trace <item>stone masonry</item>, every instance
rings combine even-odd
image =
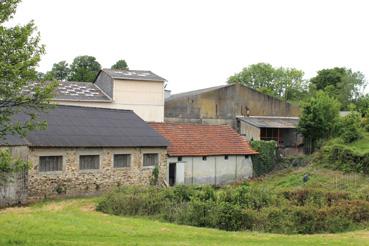
[[[28,183],[28,201],[30,202],[46,198],[69,197],[99,194],[113,189],[122,185],[130,184],[145,185],[149,184],[150,177],[152,176],[153,167],[143,167],[143,153],[159,153],[159,183],[165,179],[167,167],[167,153],[166,148],[30,148],[28,159],[33,167],[29,170]],[[55,172],[39,172],[39,156],[63,156],[63,170]],[[79,155],[91,155],[100,154],[100,168],[95,170],[79,170]],[[131,163],[130,167],[118,168],[113,167],[113,154],[131,154]]]

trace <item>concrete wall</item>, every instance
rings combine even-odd
[[[227,161],[224,156],[208,156],[206,161],[201,158],[203,157],[182,157],[182,161],[178,161],[178,157],[168,157],[168,168],[170,163],[178,163],[176,162],[184,163],[184,184],[203,184],[222,185],[245,179],[252,177],[253,171],[252,162],[251,157],[239,156],[235,156],[229,155]],[[169,180],[169,171],[167,171],[167,180]]]
[[[28,181],[27,170],[13,174],[5,175],[0,173],[2,175],[6,178],[7,182],[3,183],[0,182],[0,208],[3,207],[15,205],[22,204],[26,203],[27,199],[27,185]],[[7,148],[5,147],[1,147],[0,150],[8,149],[13,157],[17,159],[27,160],[28,154],[28,148],[25,146],[18,146],[16,147],[11,147]]]
[[[238,121],[238,130],[239,134],[245,137],[248,141],[255,140],[260,140],[260,128],[254,126],[243,121]]]
[[[267,116],[298,116],[300,111],[298,106],[291,104],[270,96],[263,94],[245,86],[237,85],[230,85],[221,88],[205,92],[195,95],[189,95],[172,99],[169,98],[165,103],[165,117],[168,118],[189,119],[223,119],[234,120],[238,116],[245,116],[248,111],[250,115]]]
[[[28,201],[33,201],[45,198],[49,198],[88,195],[92,195],[111,190],[121,185],[128,184],[148,184],[152,173],[153,167],[143,167],[143,153],[159,153],[159,181],[165,180],[167,166],[166,148],[77,148],[30,148],[29,159],[32,167],[29,171],[28,197]],[[58,155],[63,156],[63,171],[55,172],[39,172],[39,156],[49,156]],[[97,170],[79,170],[79,154],[100,154],[100,168]],[[131,154],[131,166],[124,168],[113,168],[113,154],[122,154],[124,153]]]

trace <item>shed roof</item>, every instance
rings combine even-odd
[[[114,79],[132,80],[151,81],[166,81],[165,79],[157,75],[150,71],[144,70],[122,70],[108,69],[104,69],[99,72],[103,71],[107,73],[108,75]]]
[[[250,146],[250,144],[241,136],[230,127],[226,125],[204,125],[176,123],[149,123],[156,131],[164,136],[170,143],[168,150],[168,156],[203,156],[226,155],[247,155],[258,154]]]
[[[256,127],[261,128],[297,128],[299,121],[299,117],[289,117],[269,116],[251,116],[247,117],[236,117],[240,120]]]
[[[0,142],[0,145],[26,145],[36,147],[164,147],[169,145],[168,141],[154,130],[145,122],[132,111],[112,109],[59,105],[49,111],[50,112],[40,114],[40,119],[48,121],[48,126],[46,130],[39,130],[30,132],[25,139],[13,136],[8,138],[4,141]],[[20,114],[15,117],[15,121],[24,121],[29,117],[24,114]]]

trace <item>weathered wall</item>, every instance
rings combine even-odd
[[[7,182],[3,183],[0,182],[0,207],[3,207],[26,203],[27,199],[27,182],[28,180],[27,171],[23,171],[18,173],[9,175],[0,174],[6,177]],[[7,148],[3,147],[1,149],[9,149],[13,157],[18,159],[27,160],[28,154],[28,148],[25,146],[19,146],[15,147],[11,147]]]
[[[256,91],[247,87],[239,85],[230,85],[202,93],[201,94],[189,95],[166,100],[165,105],[165,117],[168,118],[191,119],[227,119],[234,120],[236,116],[246,115],[248,110],[250,115],[265,116],[299,116],[299,107]]]
[[[182,157],[181,163],[184,163],[184,170],[185,184],[208,184],[221,185],[231,183],[240,180],[246,179],[252,177],[253,171],[252,162],[251,157],[239,156],[229,156],[227,161],[224,156],[208,156],[206,161],[201,158],[203,157]],[[170,163],[178,163],[178,157],[169,157],[168,160],[168,168]],[[169,178],[167,174],[167,181]],[[169,171],[166,172],[169,174]]]
[[[29,157],[32,167],[29,173],[29,185],[28,200],[33,201],[45,198],[51,198],[63,196],[71,196],[92,195],[111,190],[116,187],[125,184],[148,184],[152,173],[153,167],[143,167],[143,153],[159,153],[159,180],[161,181],[165,179],[167,167],[166,166],[166,148],[93,148],[89,149],[77,148],[31,148]],[[52,155],[59,155],[63,156],[63,171],[57,172],[39,172],[38,162],[40,156],[49,156]],[[100,154],[100,169],[96,170],[79,170],[79,154]],[[123,153],[131,154],[131,166],[124,168],[113,168],[113,154],[121,154]]]
[[[238,132],[243,136],[249,141],[254,140],[260,140],[260,128],[254,126],[243,121],[238,121]]]

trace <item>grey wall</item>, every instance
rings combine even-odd
[[[222,185],[245,179],[252,177],[253,171],[251,156],[246,158],[242,155],[236,156],[229,155],[227,160],[225,160],[224,156],[208,156],[205,161],[200,157],[183,157],[181,162],[184,163],[184,170],[185,184],[201,184]],[[168,160],[168,168],[170,163],[174,163],[178,162],[178,157],[169,157]],[[167,173],[169,174],[169,170]]]

